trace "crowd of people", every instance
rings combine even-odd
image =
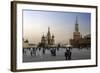
[[[58,51],[60,51],[59,48],[44,48],[40,47],[42,48],[38,47],[40,48],[23,48],[23,54],[26,56],[36,56],[42,58],[44,57],[42,56],[47,54],[47,51],[49,51],[51,56],[55,56],[56,57]],[[67,49],[63,52],[63,54],[64,52],[63,57],[64,55],[66,60],[71,60],[71,56],[72,52],[71,54],[71,48],[64,48]]]

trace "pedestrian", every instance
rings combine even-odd
[[[68,60],[68,50],[66,50],[65,55],[66,60]]]
[[[56,48],[54,48],[54,56],[56,56]]]
[[[31,57],[33,54],[33,50],[34,49],[30,48],[30,53]]]
[[[37,48],[36,52],[36,56],[40,55],[39,54],[39,48]]]
[[[45,54],[45,48],[43,48],[43,54]]]
[[[68,56],[69,54],[68,59],[69,60],[71,60],[71,52],[70,49],[68,53],[69,53]]]
[[[53,49],[52,47],[51,50],[50,49],[51,53],[52,57],[53,56],[53,52],[54,54]]]
[[[71,53],[70,49],[67,49],[65,53],[66,60],[71,60]]]
[[[27,56],[30,56],[30,49],[27,49],[27,54],[26,52]]]
[[[42,49],[43,49],[42,47],[39,51],[40,58],[44,58],[42,56]]]

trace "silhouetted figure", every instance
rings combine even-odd
[[[56,56],[56,49],[51,49],[51,54],[52,56]]]
[[[28,56],[32,55],[31,54],[30,52],[31,52],[29,48],[28,47],[26,54]]]
[[[68,59],[68,50],[66,50],[65,55],[67,61]]]
[[[68,60],[71,60],[71,51],[69,49],[69,55]]]
[[[53,56],[53,49],[49,50],[51,51],[51,55]]]
[[[43,54],[45,54],[45,48],[43,48]]]
[[[66,60],[71,60],[71,51],[70,50],[66,50],[65,54]]]
[[[59,47],[57,47],[57,51],[59,51]]]
[[[33,48],[32,53],[33,54],[36,56],[36,48]]]
[[[53,49],[53,56],[56,56],[56,49]]]
[[[37,55],[41,58],[43,58],[43,50],[42,52],[43,48],[39,48],[41,49],[37,50]]]
[[[40,46],[39,48],[39,52],[41,50]]]
[[[26,49],[24,47],[23,52],[23,54],[27,55],[26,54]]]
[[[30,48],[30,53],[31,57],[33,53],[33,49],[31,48]]]

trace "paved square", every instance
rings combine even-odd
[[[32,54],[31,56],[31,53],[27,51],[27,54],[23,53],[23,62],[35,62],[48,61],[61,61],[66,60],[65,54],[66,50],[65,48],[59,48],[59,50],[56,49],[56,56],[52,56],[51,52],[49,51],[51,50],[46,49],[45,52],[45,54],[43,54],[43,50],[39,50],[41,51],[37,50],[36,53],[37,54]],[[89,47],[89,49],[85,48],[81,49],[76,48],[72,48],[71,51],[71,60],[80,60],[87,59],[91,59],[91,51]]]

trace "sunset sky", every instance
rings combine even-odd
[[[73,32],[75,31],[76,15],[78,18],[79,30],[82,35],[90,34],[91,32],[91,14],[89,13],[80,13],[76,12],[78,13],[74,12],[63,12],[47,11],[41,11],[23,10],[23,37],[24,39],[28,39],[30,43],[32,43],[36,44],[40,42],[41,40],[41,38],[43,34],[46,35],[48,31],[48,27],[50,27],[51,34],[54,34],[55,38],[55,42],[57,43],[61,43],[66,44],[70,38],[73,38]]]

